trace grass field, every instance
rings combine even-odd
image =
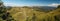
[[[32,9],[31,7],[25,8],[25,7],[12,7],[12,9],[10,10],[9,11],[13,18],[15,19],[16,21],[34,21],[35,20],[35,21],[57,21],[60,20],[60,19],[58,19],[60,16],[59,16],[60,15],[60,12],[59,12],[60,8],[58,8],[59,9],[54,10],[47,13],[44,12],[36,11],[35,9]],[[57,19],[56,18],[55,16],[58,16]],[[32,15],[35,14],[35,16]],[[32,17],[34,17],[34,19]],[[57,20],[58,19],[58,20]]]

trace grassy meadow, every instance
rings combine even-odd
[[[60,8],[56,8],[55,10],[50,11],[46,13],[47,12],[36,11],[36,9],[34,9],[31,7],[13,7],[9,10],[7,11],[9,11],[11,16],[17,21],[60,21]]]

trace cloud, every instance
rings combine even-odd
[[[23,4],[19,3],[21,4],[17,3],[4,3],[5,6],[42,6],[39,4]]]
[[[4,3],[5,6],[28,6],[30,5],[23,4],[11,3]]]
[[[50,4],[47,6],[52,6],[57,7],[59,4],[60,6],[60,4],[54,3]]]
[[[12,3],[4,3],[5,6],[20,6],[18,4]]]

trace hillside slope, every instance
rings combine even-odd
[[[60,14],[59,9],[60,11],[60,8],[49,12],[48,13],[37,11],[36,10],[31,8],[30,6],[30,8],[20,7],[14,7],[10,10],[9,10],[11,15],[12,15],[13,18],[17,21],[28,21],[26,20],[31,21],[34,19],[31,17],[36,17],[34,18],[35,20],[36,21],[51,21],[49,20],[54,21],[55,21],[54,16],[59,15]],[[32,15],[35,14],[35,16]]]

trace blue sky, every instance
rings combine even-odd
[[[60,4],[60,0],[2,0],[4,3],[4,5],[9,6],[58,6],[56,5]]]

